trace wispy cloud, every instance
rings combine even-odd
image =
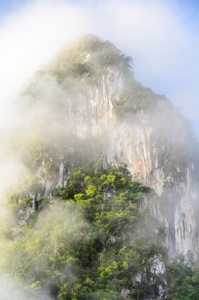
[[[12,121],[9,118],[10,105],[16,98],[23,85],[28,81],[41,66],[49,61],[52,57],[63,45],[68,43],[76,37],[89,31],[90,26],[85,14],[77,7],[57,1],[35,1],[9,16],[1,25],[0,28],[0,42],[1,46],[0,53],[0,97],[1,101],[0,122],[1,127],[6,124]]]
[[[175,104],[184,107],[184,112],[194,123],[196,130],[199,126],[197,119],[197,101],[199,94],[197,83],[199,76],[198,60],[199,38],[196,28],[197,24],[190,23],[192,11],[187,9],[185,13],[177,1],[138,0],[94,1],[87,1],[41,0],[28,2],[14,13],[11,14],[0,23],[0,42],[1,46],[0,53],[0,91],[1,107],[0,118],[5,124],[9,118],[10,104],[24,84],[43,64],[47,63],[50,59],[63,45],[68,43],[77,36],[87,33],[95,33],[104,39],[108,39],[124,52],[134,58],[134,66],[136,78],[154,90],[169,97]]]

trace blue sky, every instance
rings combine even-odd
[[[183,107],[183,112],[191,121],[196,135],[199,140],[199,88],[198,84],[199,74],[199,1],[181,0],[117,0],[91,1],[39,0],[1,0],[0,5],[0,44],[4,46],[0,48],[0,69],[1,86],[0,90],[1,110],[0,117],[5,116],[4,109],[8,108],[17,93],[26,81],[66,43],[68,43],[75,37],[89,32],[94,33],[104,39],[108,39],[112,42],[126,54],[133,57],[135,76],[142,84],[151,88],[156,92],[166,95],[175,105]]]
[[[4,18],[11,13],[21,8],[21,7],[31,1],[29,0],[1,0],[0,3],[0,17],[3,18]]]

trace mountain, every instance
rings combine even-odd
[[[56,58],[35,75],[32,81],[23,91],[18,104],[22,121],[10,134],[6,150],[14,161],[18,161],[23,166],[23,170],[18,178],[18,184],[10,188],[8,198],[9,206],[17,211],[18,224],[16,230],[21,233],[20,227],[30,221],[36,213],[41,214],[40,209],[49,205],[56,197],[64,199],[79,197],[79,201],[88,199],[88,195],[95,195],[94,189],[103,192],[105,197],[111,201],[122,187],[113,180],[128,180],[132,176],[133,182],[138,182],[150,188],[137,188],[136,193],[145,193],[140,197],[136,196],[137,206],[141,215],[149,210],[152,218],[156,218],[160,222],[151,231],[155,233],[164,230],[164,240],[160,249],[149,255],[147,262],[154,260],[155,269],[149,268],[150,274],[162,274],[165,269],[165,251],[163,245],[168,252],[167,261],[171,262],[172,258],[184,255],[191,251],[196,259],[199,255],[198,236],[199,232],[198,203],[199,194],[198,190],[199,174],[198,145],[195,139],[189,122],[181,113],[164,95],[155,94],[151,89],[144,87],[136,81],[132,69],[132,59],[126,56],[108,41],[104,41],[93,35],[87,35],[81,39],[69,49],[63,49]],[[100,187],[92,182],[87,188],[94,186],[92,191],[85,190],[85,176],[89,174],[90,170],[97,176],[108,176]],[[131,289],[129,287],[118,295],[109,299],[124,299]],[[151,286],[158,282],[151,276],[145,283]],[[84,299],[106,299],[107,295],[96,296]],[[138,278],[144,271],[145,265],[140,273],[136,273],[137,282],[145,282]],[[58,299],[81,299],[70,295]],[[159,289],[164,289],[164,280],[159,283]],[[140,294],[141,299],[147,299],[146,294]],[[153,222],[151,218],[152,223],[147,225],[150,229]],[[150,291],[151,298],[155,293]],[[126,230],[130,232],[129,224]],[[73,187],[71,179],[75,182]],[[91,204],[90,209],[94,209]]]
[[[197,144],[195,140],[189,123],[173,105],[162,95],[158,95],[135,80],[131,68],[131,59],[125,56],[109,42],[100,40],[94,36],[89,35],[69,50],[62,52],[55,62],[43,71],[38,74],[26,93],[26,101],[32,102],[33,120],[39,113],[39,120],[33,125],[39,127],[48,145],[49,151],[43,153],[47,160],[51,159],[56,171],[54,175],[56,179],[50,181],[44,170],[45,184],[45,197],[49,197],[52,189],[58,186],[64,186],[70,169],[82,164],[98,160],[106,169],[109,164],[118,165],[125,162],[134,179],[154,189],[160,198],[154,199],[143,205],[149,205],[154,215],[166,224],[167,236],[167,241],[170,258],[191,250],[198,256],[197,208],[198,190],[198,173]],[[58,88],[53,80],[57,80]],[[65,132],[70,129],[71,133]],[[27,101],[27,92],[29,96]]]

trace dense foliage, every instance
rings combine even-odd
[[[172,265],[168,266],[166,271],[167,285],[167,300],[199,300],[199,263],[194,261],[193,256],[190,252],[185,256],[181,256],[177,258],[173,259]]]
[[[150,190],[137,182],[132,182],[126,168],[123,166],[117,169],[113,168],[106,172],[92,171],[84,173],[80,170],[74,172],[67,187],[58,187],[54,192],[55,201],[51,204],[44,204],[42,199],[40,205],[40,212],[32,216],[32,220],[28,225],[24,225],[22,232],[12,241],[8,243],[7,253],[3,252],[4,244],[1,253],[1,266],[6,274],[13,278],[11,282],[17,296],[18,287],[17,278],[21,281],[25,287],[27,299],[42,299],[44,292],[56,299],[140,299],[145,295],[157,296],[159,292],[159,285],[163,284],[161,276],[154,273],[154,259],[158,257],[166,257],[165,248],[161,245],[164,237],[160,224],[148,213],[139,214],[136,204]],[[25,199],[22,204],[29,206],[30,199]],[[5,291],[4,300],[8,296]]]

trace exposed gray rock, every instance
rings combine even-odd
[[[118,121],[114,109],[114,104],[118,99],[124,85],[125,75],[115,66],[108,67],[106,71],[96,83],[90,84],[81,80],[74,114],[70,103],[66,101],[65,114],[66,119],[76,128],[77,135],[82,139],[91,136],[97,136],[103,132],[106,132],[104,139],[106,147],[102,160],[103,167],[107,168],[108,164],[120,165],[122,163],[126,163],[131,174],[134,180],[138,180],[144,185],[149,186],[155,190],[158,196],[153,198],[149,197],[141,204],[141,210],[145,207],[149,207],[153,215],[159,219],[165,225],[167,237],[166,244],[168,248],[169,258],[182,254],[186,254],[190,249],[197,257],[199,253],[198,232],[199,228],[198,219],[198,199],[199,201],[197,166],[198,162],[192,158],[184,159],[179,164],[178,159],[181,154],[179,149],[177,156],[172,157],[172,149],[176,146],[181,143],[186,146],[188,142],[187,134],[180,116],[177,115],[172,124],[167,123],[167,116],[170,116],[168,111],[163,123],[159,114],[148,114],[142,111],[132,114],[128,120],[123,119]],[[60,158],[59,170],[55,178],[48,179],[44,179],[45,191],[43,197],[50,197],[52,190],[59,186],[63,186],[67,183],[68,170],[64,166],[65,162]],[[88,54],[85,59],[89,59]],[[71,154],[74,150],[75,149],[71,149]]]

